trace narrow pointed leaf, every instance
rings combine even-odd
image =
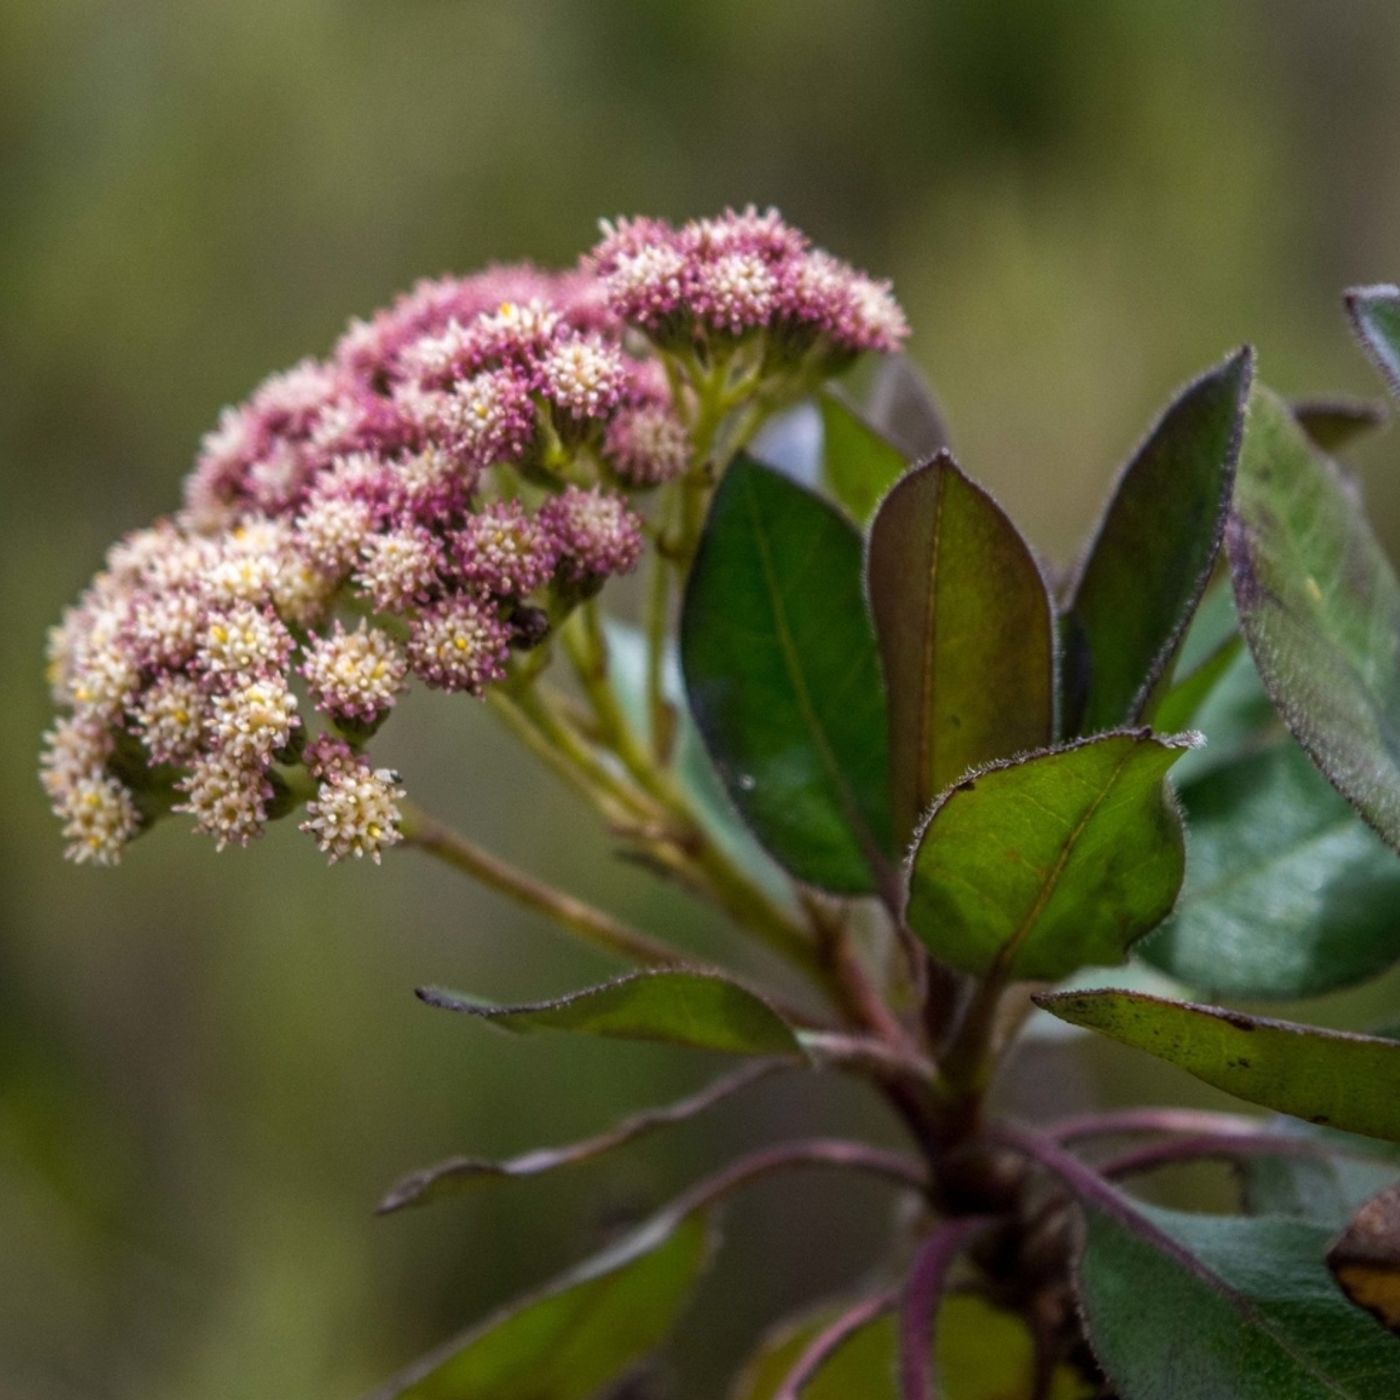
[[[514,1032],[557,1030],[621,1039],[651,1041],[737,1054],[803,1056],[793,1029],[761,998],[736,983],[707,972],[662,970],[633,974],[549,1001],[511,1006],[498,1005],[441,988],[419,988],[418,996],[430,1005],[476,1017],[502,1029]]]
[[[924,460],[951,445],[943,415],[931,390],[908,355],[896,354],[879,357],[865,409],[865,416],[874,429],[898,448],[908,462]]]
[[[1052,994],[1036,997],[1037,1004],[1061,1019],[1096,1031],[1155,1056],[1234,1096],[1307,1121],[1400,1143],[1400,1041],[1334,1031],[1124,991],[1104,990]]]
[[[909,459],[841,397],[827,390],[819,400],[823,431],[822,480],[827,489],[846,509],[857,524],[863,525],[870,517],[883,496],[908,466]]]
[[[1088,1206],[1085,1245],[1077,1271],[1078,1292],[1091,1345],[1118,1393],[1135,1400],[1327,1400],[1330,1396],[1368,1400],[1387,1391],[1400,1375],[1400,1343],[1347,1303],[1329,1279],[1323,1260],[1328,1231],[1297,1219],[1218,1217],[1161,1209],[1125,1199],[1119,1212]]]
[[[1066,620],[1067,695],[1066,733],[1088,734],[1139,721],[1174,656],[1209,579],[1219,549],[1239,448],[1244,405],[1253,371],[1253,354],[1247,348],[1185,389],[1171,405],[1121,475],[1078,576]]]
[[[1345,296],[1346,306],[1354,328],[1364,347],[1378,367],[1394,395],[1400,399],[1400,287],[1384,284],[1351,289]]]
[[[1057,981],[1082,966],[1122,963],[1131,944],[1170,914],[1183,878],[1184,850],[1180,816],[1163,780],[1168,769],[1192,746],[1191,736],[1161,737],[1144,730],[1109,734],[993,767],[955,786],[941,800],[920,835],[912,863],[907,921],[935,955],[965,973]]]
[[[1328,1252],[1327,1263],[1339,1285],[1354,1304],[1370,1313],[1390,1331],[1400,1333],[1400,1185],[1390,1185],[1364,1203]]]
[[[890,731],[891,801],[896,836],[905,841],[936,796],[971,769],[1050,744],[1054,727],[1054,635],[1052,603],[1037,563],[1010,520],[944,453],[904,475],[884,500],[872,525],[867,557],[867,585],[885,672]]]
[[[1246,435],[1227,541],[1239,617],[1260,676],[1279,714],[1327,778],[1389,845],[1400,847],[1400,585],[1353,493],[1330,463],[1314,449],[1280,400],[1261,386],[1251,395]]]
[[[853,527],[821,499],[775,472],[743,457],[732,464],[718,490],[688,585],[681,620],[681,659],[691,710],[731,799],[769,852],[800,880],[837,892],[860,893],[875,888],[873,869],[887,859],[891,847],[887,787],[888,745],[883,693],[873,632],[861,585],[861,541]]]
[[[543,1292],[509,1308],[436,1351],[376,1392],[374,1400],[588,1400],[655,1349],[671,1331],[710,1252],[709,1231],[704,1216],[651,1222],[613,1248],[573,1270]]]
[[[1214,770],[1179,789],[1191,836],[1191,859],[1181,900],[1171,922],[1143,944],[1142,955],[1183,983],[1209,996],[1288,999],[1316,995],[1370,978],[1400,959],[1400,861],[1361,822],[1291,741]]]
[[[1295,418],[1313,443],[1324,452],[1332,454],[1384,426],[1388,417],[1384,404],[1369,400],[1337,398],[1294,401],[1290,406]]]
[[[495,1160],[458,1156],[414,1172],[399,1180],[378,1204],[377,1213],[384,1214],[487,1183],[528,1178],[588,1162],[659,1129],[689,1120],[786,1065],[785,1060],[756,1061],[685,1099],[634,1114],[595,1136],[558,1147],[535,1149],[509,1159]]]

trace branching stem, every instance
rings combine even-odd
[[[629,962],[653,967],[675,965],[683,960],[676,950],[587,903],[561,891],[505,862],[412,804],[403,805],[401,828],[405,842],[438,858],[526,908],[542,914],[587,943]]]

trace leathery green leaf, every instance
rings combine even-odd
[[[609,982],[548,1001],[506,1007],[439,988],[419,988],[418,996],[430,1005],[471,1015],[507,1031],[559,1030],[612,1038],[658,1042],[736,1054],[801,1056],[803,1052],[791,1027],[760,997],[735,982],[709,972],[664,969],[626,975]]]
[[[1109,989],[1037,996],[1037,1004],[1061,1019],[1096,1031],[1169,1062],[1209,1084],[1245,1100],[1307,1121],[1393,1142],[1400,1142],[1400,1041],[1334,1031],[1195,1004]]]
[[[1167,771],[1193,744],[1194,736],[1163,737],[1139,730],[1112,733],[994,766],[958,784],[942,797],[919,837],[912,862],[907,921],[937,957],[965,972],[1011,979],[1059,980],[1082,966],[1122,963],[1131,944],[1170,914],[1184,875],[1184,844],[1179,813],[1164,780]]]
[[[1352,984],[1381,972],[1400,958],[1400,860],[1369,831],[1290,740],[1212,771],[1179,789],[1191,837],[1191,858],[1182,897],[1172,921],[1143,944],[1142,955],[1186,985],[1203,993],[1248,998],[1301,998]]]
[[[891,849],[887,785],[888,745],[884,698],[872,626],[862,589],[862,546],[856,530],[819,496],[743,456],[731,465],[716,493],[687,589],[681,620],[681,661],[691,710],[730,798],[768,851],[797,878],[838,893],[872,891]]]
[[[677,1220],[661,1217],[569,1273],[541,1293],[511,1307],[433,1353],[376,1392],[373,1400],[543,1400],[587,1400],[656,1348],[669,1334],[709,1256],[709,1231],[703,1215]]]
[[[885,673],[890,732],[891,802],[896,837],[906,840],[935,797],[971,769],[1049,744],[1054,732],[1055,676],[1053,607],[1038,565],[1007,515],[943,453],[904,475],[885,498],[872,525],[867,553],[867,586]]]
[[[1079,572],[1066,616],[1066,733],[1088,734],[1139,721],[1175,654],[1208,581],[1219,550],[1239,448],[1244,405],[1253,373],[1253,353],[1246,348],[1186,388],[1173,402],[1122,473]]]
[[[823,431],[822,475],[825,486],[860,525],[866,522],[887,490],[906,468],[908,460],[902,452],[883,436],[841,397],[827,390],[819,400]]]
[[[1394,395],[1400,399],[1400,287],[1384,284],[1351,289],[1346,293],[1345,303],[1354,328],[1362,344],[1378,367]]]
[[[1260,677],[1279,714],[1324,774],[1389,845],[1400,847],[1400,586],[1352,491],[1330,463],[1314,449],[1283,402],[1259,386],[1251,394],[1244,445],[1227,540],[1239,616]]]
[[[1293,1215],[1303,1218],[1338,1232],[1369,1197],[1400,1179],[1400,1147],[1338,1132],[1281,1116],[1270,1123],[1271,1129],[1314,1143],[1329,1154],[1316,1156],[1259,1154],[1242,1159],[1236,1166],[1246,1208],[1253,1214]]]
[[[1161,1209],[1133,1202],[1121,1218],[1093,1205],[1086,1208],[1087,1234],[1077,1273],[1078,1291],[1092,1347],[1119,1393],[1131,1400],[1326,1400],[1331,1396],[1364,1400],[1392,1391],[1400,1374],[1400,1343],[1349,1304],[1333,1283],[1323,1262],[1330,1231],[1306,1221],[1281,1217],[1215,1217]]]

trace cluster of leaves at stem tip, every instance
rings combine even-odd
[[[174,810],[224,847],[293,812],[332,860],[403,844],[439,858],[630,966],[614,980],[533,1004],[501,1005],[433,986],[420,999],[515,1034],[549,1031],[665,1043],[743,1058],[740,1069],[581,1141],[504,1160],[456,1157],[403,1178],[381,1211],[575,1167],[782,1074],[848,1073],[887,1103],[906,1147],[827,1137],[769,1142],[699,1182],[575,1269],[404,1370],[378,1394],[440,1400],[627,1394],[678,1323],[715,1250],[721,1204],[748,1183],[803,1167],[880,1177],[901,1197],[901,1244],[844,1297],[756,1332],[733,1398],[1298,1397],[1400,1393],[1400,1040],[1290,1023],[1209,1003],[1291,1001],[1355,985],[1400,960],[1400,586],[1335,455],[1386,417],[1372,401],[1280,398],[1243,348],[1176,394],[1123,467],[1078,564],[1060,577],[953,455],[940,411],[899,347],[907,327],[889,288],[818,250],[770,210],[685,223],[623,219],[568,273],[517,267],[427,283],[348,332],[330,356],[271,379],[207,438],[178,513],[124,539],[53,636],[50,669],[61,717],[47,737],[42,775],[75,859],[107,864]],[[620,850],[787,963],[761,988],[510,864],[407,800],[400,775],[372,766],[366,748],[411,682],[486,697],[510,733],[607,826]],[[1042,1012],[1153,1054],[1268,1115],[1153,1106],[1079,1115],[1030,1127],[999,1116],[990,1097],[1013,1043],[1053,1024]],[[1235,1207],[1220,1215],[1164,1208],[1124,1182],[1203,1159],[1233,1167]],[[1374,286],[1347,294],[1351,325],[1393,393],[1400,396],[1400,290]],[[646,560],[645,588],[605,616],[601,588]],[[878,352],[858,392],[832,386],[863,352]]]

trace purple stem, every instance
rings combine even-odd
[[[1155,1169],[1162,1166],[1207,1158],[1227,1159],[1236,1157],[1279,1156],[1324,1159],[1337,1155],[1336,1151],[1323,1143],[1262,1132],[1209,1133],[1147,1144],[1110,1159],[1098,1168],[1104,1177],[1117,1178]],[[1347,1154],[1365,1158],[1362,1153]]]
[[[1167,1107],[1138,1109],[1088,1114],[1067,1118],[1047,1126],[1044,1130],[1047,1137],[1061,1144],[1093,1137],[1150,1133],[1251,1133],[1259,1131],[1259,1120],[1240,1115]]]
[[[557,1147],[536,1149],[510,1159],[495,1161],[458,1156],[409,1174],[395,1184],[376,1207],[376,1213],[385,1214],[415,1203],[446,1185],[488,1178],[523,1178],[585,1162],[659,1128],[679,1123],[699,1114],[775,1072],[795,1068],[791,1060],[757,1060],[709,1084],[695,1094],[671,1104],[644,1110],[589,1138]]]
[[[661,1216],[667,1219],[677,1219],[704,1208],[743,1185],[789,1167],[820,1166],[869,1173],[924,1192],[929,1186],[928,1174],[918,1160],[903,1154],[848,1140],[816,1138],[785,1143],[760,1150],[733,1162],[717,1173],[697,1183],[662,1210]]]
[[[937,1394],[933,1362],[933,1347],[935,1314],[953,1264],[969,1239],[990,1223],[990,1217],[976,1216],[948,1220],[934,1229],[918,1252],[903,1289],[900,1325],[900,1375],[902,1400],[936,1400]]]
[[[811,1341],[774,1395],[772,1400],[800,1400],[801,1392],[828,1360],[857,1332],[895,1306],[899,1296],[899,1288],[892,1287],[861,1301],[836,1318]]]

